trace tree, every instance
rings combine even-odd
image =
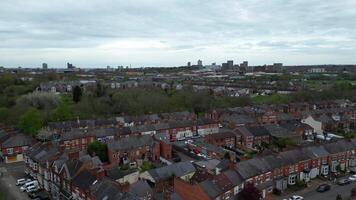
[[[9,109],[5,107],[0,107],[0,122],[6,122],[8,117],[9,111]]]
[[[93,141],[95,142],[90,143],[87,148],[87,152],[92,156],[98,156],[102,162],[107,162],[108,158],[107,157],[107,145],[98,141]]]
[[[144,172],[154,168],[154,166],[151,162],[147,161],[143,161],[143,164],[142,164],[140,172]]]
[[[98,81],[96,85],[96,91],[95,89],[96,95],[97,97],[101,97],[105,95],[106,93],[106,87],[104,86]]]
[[[51,116],[51,120],[54,121],[62,121],[71,120],[75,118],[75,117],[72,107],[67,104],[63,102],[56,108],[56,109],[52,111]]]
[[[81,100],[82,95],[82,91],[81,87],[77,85],[77,86],[74,87],[73,92],[73,100],[76,104],[77,103]]]
[[[258,189],[255,187],[253,183],[247,183],[241,192],[241,198],[244,200],[258,200],[262,199],[262,192]]]
[[[58,106],[60,100],[59,96],[53,93],[45,92],[34,92],[23,96],[20,98],[18,100],[16,104],[18,104],[15,106],[24,106],[29,107],[27,106],[33,107],[40,110],[50,110]]]
[[[40,112],[36,109],[31,107],[25,113],[21,115],[18,124],[18,128],[25,133],[30,135],[35,136],[42,127],[43,125],[43,119]]]

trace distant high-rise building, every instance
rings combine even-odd
[[[228,69],[232,69],[233,67],[233,60],[229,60],[228,62],[227,60],[227,65]]]
[[[74,69],[75,67],[73,64],[69,63],[67,63],[67,68],[70,69]]]
[[[198,67],[199,66],[203,66],[202,60],[199,59],[197,62]]]
[[[246,73],[248,66],[248,61],[244,61],[241,63],[240,64],[239,70],[240,74],[242,74]]]
[[[240,67],[243,68],[247,68],[248,66],[248,61],[242,61],[244,62],[240,63]]]
[[[187,65],[187,67],[191,67],[191,62],[188,62]]]
[[[48,70],[48,64],[46,63],[42,63],[42,69],[46,70],[47,68]]]
[[[275,63],[273,64],[273,68],[275,71],[279,71],[283,69],[283,63]]]

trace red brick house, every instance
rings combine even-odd
[[[236,131],[236,134],[241,135],[241,144],[237,144],[240,145],[243,147],[251,149],[256,149],[256,147],[264,143],[269,144],[271,141],[271,136],[269,132],[265,127],[261,126],[254,126],[252,127],[237,127],[237,128],[233,130]]]
[[[115,163],[124,164],[137,161],[138,160],[150,160],[155,161],[159,160],[160,156],[160,144],[158,141],[154,141],[153,137],[149,135],[142,135],[144,136],[129,137],[125,138],[121,138],[117,140],[108,141],[108,156],[110,164]]]
[[[35,140],[31,137],[23,134],[14,134],[9,137],[4,141],[2,142],[1,147],[2,158],[3,158],[5,163],[10,163],[15,162],[24,161],[24,153],[30,146],[34,144]]]
[[[211,144],[219,147],[223,147],[227,146],[231,148],[235,148],[236,146],[236,139],[235,135],[232,130],[228,129],[220,129],[218,133],[207,135],[204,137],[204,141]]]
[[[59,146],[61,151],[66,150],[86,150],[87,146],[87,145],[96,140],[96,139],[95,135],[92,134],[87,132],[86,130],[74,129],[76,130],[72,130],[69,132],[62,133],[60,136]]]

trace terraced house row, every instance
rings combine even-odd
[[[320,145],[306,147],[269,155],[256,157],[252,159],[236,163],[234,167],[218,168],[217,166],[211,167],[211,163],[205,164],[201,169],[200,167],[197,173],[204,174],[204,178],[197,181],[186,182],[181,180],[175,180],[174,190],[184,199],[194,199],[198,200],[209,199],[231,199],[239,194],[245,184],[252,183],[263,192],[263,197],[267,197],[275,189],[282,191],[295,184],[299,181],[308,182],[318,176],[329,176],[336,173],[341,170],[344,171],[353,170],[356,165],[356,139],[352,140],[341,140],[337,142]],[[205,174],[213,174],[213,176],[209,176]]]

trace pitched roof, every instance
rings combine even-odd
[[[83,189],[89,189],[89,187],[93,184],[96,179],[96,176],[92,175],[89,171],[85,170],[83,170],[74,178],[72,182],[74,186]]]
[[[299,137],[299,135],[298,134],[287,129],[282,126],[272,124],[264,125],[264,127],[268,130],[271,135],[271,136],[279,138],[284,138]]]
[[[113,150],[128,150],[137,148],[145,145],[152,146],[154,143],[152,136],[148,135],[142,135],[144,136],[130,137],[122,138],[118,140],[114,140],[108,141],[108,149]]]
[[[69,178],[73,178],[78,171],[81,167],[83,164],[84,163],[79,160],[67,160],[64,164],[63,166],[64,168],[67,172],[69,176]]]
[[[270,165],[264,160],[259,158],[254,158],[249,160],[248,160],[238,163],[236,169],[243,179],[247,179],[255,176],[258,175],[268,172],[272,169]]]
[[[107,176],[112,179],[115,180],[117,180],[129,174],[133,173],[137,171],[136,169],[122,170],[121,170],[116,167],[112,168],[114,169],[107,170]]]
[[[29,136],[22,134],[17,134],[15,135],[10,137],[2,143],[2,148],[22,147],[23,146],[30,146],[34,140]]]
[[[108,179],[105,178],[101,180],[96,182],[90,186],[90,192],[92,196],[99,200],[113,200],[122,199],[124,198],[124,194],[120,191],[118,186],[117,183]]]
[[[224,171],[223,173],[229,180],[234,186],[241,185],[244,181],[240,175],[234,170],[226,170],[228,171]]]
[[[237,127],[236,129],[242,133],[248,136],[265,136],[270,135],[269,131],[263,126],[255,126],[253,127]]]
[[[143,180],[140,180],[130,185],[129,192],[139,197],[143,197],[147,195],[148,194],[152,194],[153,192],[152,188],[151,188],[147,182]]]
[[[182,162],[176,163],[162,167],[149,170],[148,172],[156,181],[169,179],[170,178],[174,175],[177,177],[179,177],[195,172],[196,170],[192,163],[189,161],[185,161],[187,162]]]

